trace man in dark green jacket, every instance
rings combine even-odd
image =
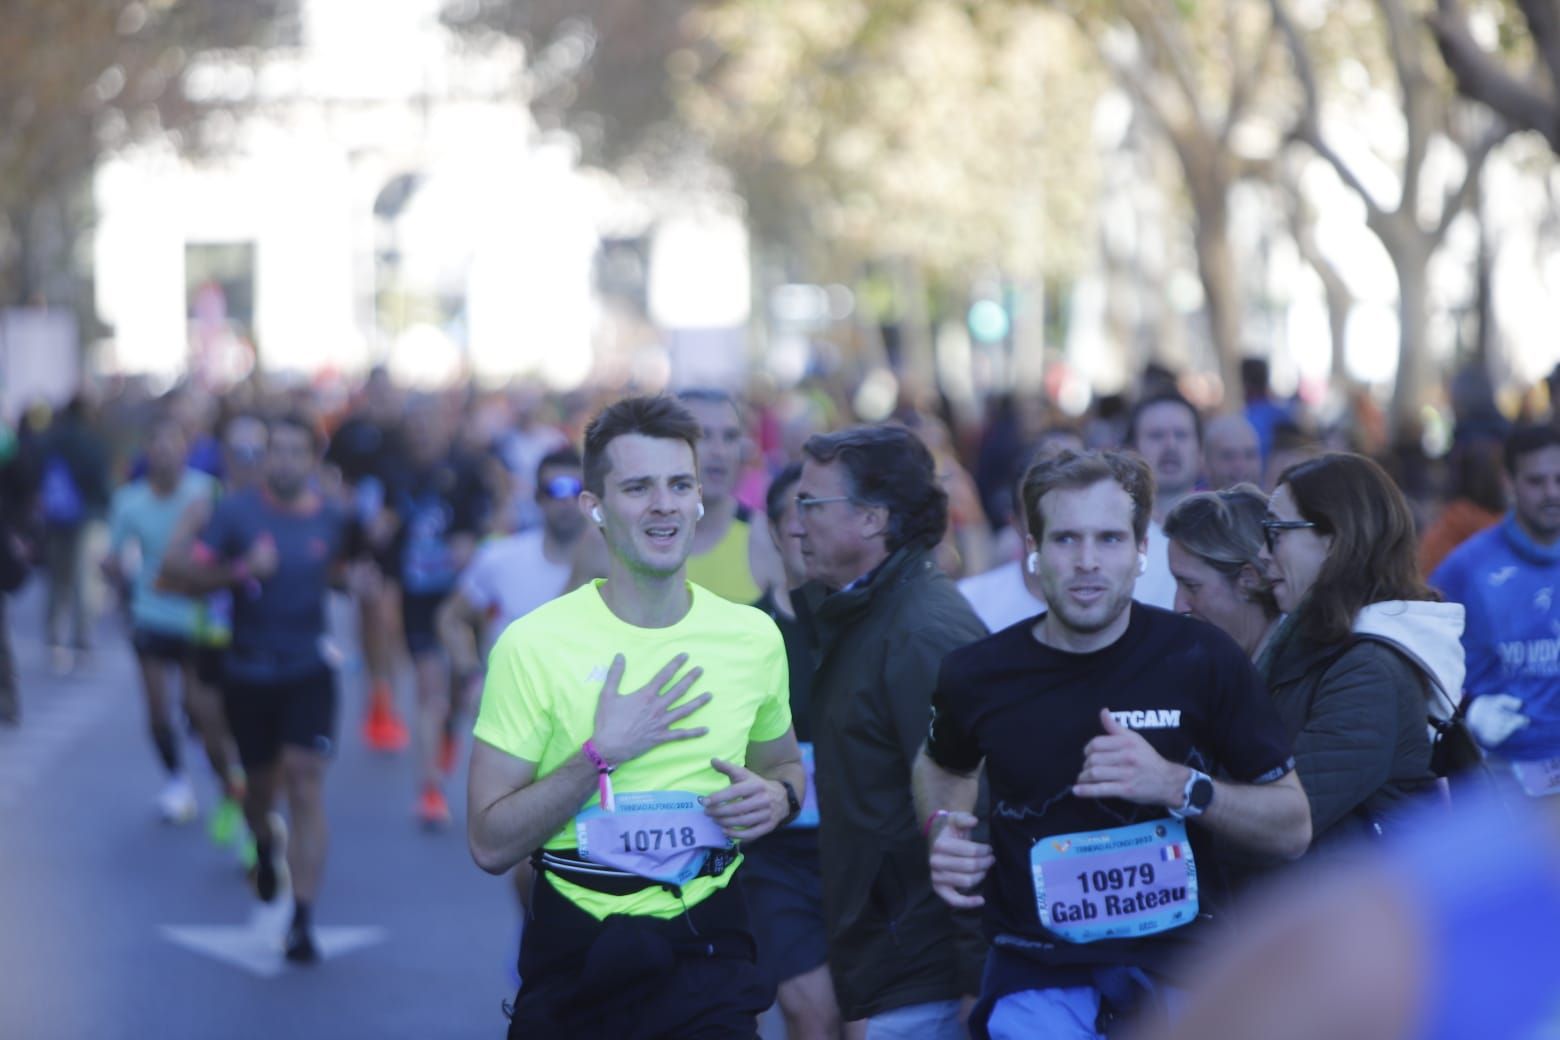
[[[902,426],[874,426],[814,437],[807,442],[790,535],[799,538],[810,581],[796,605],[814,640],[813,707],[824,909],[829,942],[829,961],[843,1018],[869,1021],[869,1038],[963,1038],[963,1000],[978,993],[983,953],[977,918],[953,911],[932,893],[922,830],[911,797],[910,770],[926,734],[931,696],[943,655],[986,634],[985,628],[930,555],[945,533],[949,505],[927,448]]]

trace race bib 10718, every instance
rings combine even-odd
[[[1178,928],[1197,918],[1198,904],[1196,867],[1183,822],[1167,819],[1098,831],[1059,835],[1041,839],[1031,849],[1031,866],[1040,923],[1062,940],[1081,944],[1107,939],[1136,938]]]
[[[625,792],[615,796],[615,812],[607,813],[597,805],[577,815],[574,825],[579,856],[600,864],[665,883],[681,885],[697,875],[711,849],[725,849],[731,844],[722,830],[705,812],[696,795],[685,791]]]

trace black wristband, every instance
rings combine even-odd
[[[796,818],[802,812],[802,805],[792,785],[786,779],[778,779],[777,782],[781,784],[785,791],[788,804],[788,811],[786,816],[780,821],[779,826],[784,826]]]

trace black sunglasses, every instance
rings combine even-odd
[[[1283,531],[1314,528],[1318,526],[1315,522],[1300,520],[1287,521],[1276,519],[1265,519],[1261,522],[1267,547],[1270,553],[1275,550],[1279,533]]]

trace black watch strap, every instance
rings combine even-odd
[[[779,825],[784,826],[796,818],[802,812],[802,805],[793,786],[785,779],[778,780],[785,790],[788,804],[788,813]]]

